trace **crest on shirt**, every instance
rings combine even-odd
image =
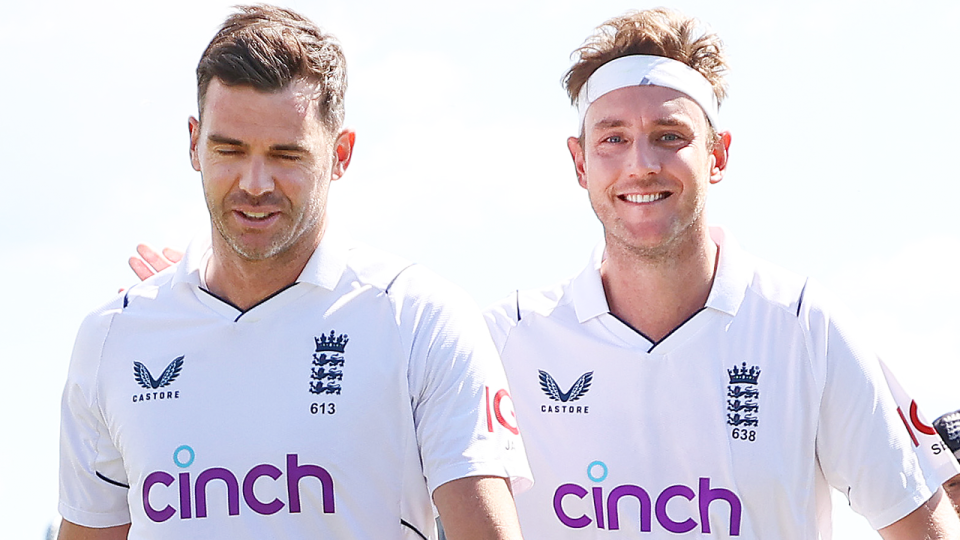
[[[543,392],[550,400],[564,404],[575,402],[585,395],[589,391],[593,378],[593,371],[585,373],[578,378],[567,391],[563,391],[554,378],[546,371],[538,370],[540,387]],[[541,407],[541,412],[549,412],[588,413],[588,406],[546,404]]]
[[[179,375],[182,369],[184,356],[179,356],[172,361],[164,370],[159,377],[155,379],[149,370],[143,363],[134,361],[134,375],[136,380],[141,387],[148,389],[157,389],[165,387],[171,384]]]
[[[180,391],[161,390],[173,383],[179,376],[184,364],[184,356],[181,355],[170,362],[156,379],[146,365],[138,361],[133,363],[135,381],[146,391],[134,395],[132,399],[133,403],[169,399],[179,399]]]
[[[571,387],[568,391],[563,392],[553,377],[548,373],[542,370],[538,370],[541,388],[546,395],[552,400],[559,401],[564,403],[576,401],[582,396],[588,392],[592,381],[593,372],[588,372],[582,375]]]
[[[744,362],[740,365],[727,370],[729,383],[727,387],[727,424],[734,427],[732,434],[733,438],[754,441],[756,436],[755,430],[747,428],[756,428],[759,423],[759,379],[761,372],[759,366],[749,366]]]
[[[345,350],[349,341],[348,334],[338,334],[332,329],[328,335],[322,334],[315,338],[316,347],[313,357],[310,380],[310,393],[321,395],[325,394],[338,396],[341,392],[341,383],[343,376],[343,368],[345,361]]]

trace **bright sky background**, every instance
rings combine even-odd
[[[733,66],[730,97],[722,108],[722,122],[733,132],[732,161],[725,180],[711,189],[711,221],[724,224],[749,251],[823,282],[858,316],[906,388],[916,397],[929,420],[959,407],[960,304],[960,228],[955,207],[960,194],[956,51],[959,2],[866,0],[741,1],[689,0],[669,4],[710,23],[726,41]],[[169,0],[160,3],[50,0],[38,2],[5,2],[0,27],[0,48],[5,51],[0,90],[0,169],[9,220],[0,237],[5,308],[0,325],[2,434],[0,438],[0,527],[5,538],[39,539],[56,516],[59,400],[74,336],[82,317],[134,279],[125,262],[138,242],[182,247],[207,224],[199,177],[188,163],[187,117],[196,112],[194,66],[232,2]],[[572,171],[564,140],[575,131],[576,117],[559,84],[572,50],[602,21],[630,9],[660,5],[607,0],[489,0],[482,2],[288,2],[342,39],[349,61],[347,122],[359,132],[355,157],[346,177],[335,185],[331,210],[359,239],[425,264],[468,290],[484,306],[515,289],[542,286],[577,273],[602,232]],[[863,520],[842,508],[837,527],[839,538],[873,538]]]

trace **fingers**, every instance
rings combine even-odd
[[[155,271],[151,268],[142,260],[136,257],[130,257],[127,263],[141,281],[155,274]]]
[[[139,244],[136,248],[139,257],[131,257],[127,262],[139,279],[143,280],[163,270],[180,261],[183,257],[183,253],[179,251],[169,248],[162,249],[162,255],[150,247],[144,244]]]
[[[163,270],[171,265],[171,261],[169,261],[150,247],[144,244],[139,244],[136,249],[141,258],[153,269],[147,277],[152,274]]]
[[[171,248],[164,248],[162,251],[163,256],[171,262],[176,263],[183,259],[183,252],[178,251]]]

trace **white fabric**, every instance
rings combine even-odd
[[[243,313],[200,289],[198,262],[206,250],[192,247],[181,265],[136,286],[85,320],[78,335],[63,399],[60,512],[68,521],[98,528],[131,522],[130,539],[169,538],[420,538],[404,521],[431,539],[436,535],[431,493],[442,483],[472,475],[511,477],[518,492],[531,482],[503,373],[480,313],[467,296],[424,269],[349,243],[329,231],[296,284]],[[141,363],[140,380],[166,385],[144,390],[135,375],[135,362]],[[327,342],[344,344],[342,352],[325,350]],[[131,489],[108,483],[97,474]]]
[[[702,74],[685,64],[666,57],[642,55],[632,55],[618,58],[605,63],[591,75],[581,89],[577,101],[580,128],[583,129],[585,116],[591,104],[605,94],[624,87],[649,85],[669,88],[685,94],[702,108],[714,129],[719,129],[719,103],[712,86]]]
[[[537,485],[516,499],[526,537],[557,539],[666,538],[673,532],[694,538],[810,539],[831,537],[829,485],[839,489],[876,529],[893,523],[921,505],[957,468],[946,452],[929,452],[940,440],[918,431],[916,446],[900,418],[878,361],[813,283],[748,256],[718,229],[712,231],[720,247],[719,266],[707,306],[656,345],[609,313],[599,274],[602,245],[579,276],[554,288],[520,293],[487,311],[488,323],[502,355]]]

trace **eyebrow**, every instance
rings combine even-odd
[[[245,148],[249,146],[242,141],[228,137],[216,134],[210,134],[208,137],[208,141],[216,144],[223,144]],[[270,151],[289,152],[307,153],[307,149],[299,144],[277,144],[270,147]]]
[[[300,145],[296,144],[280,144],[278,145],[274,145],[270,147],[271,152],[272,151],[289,152],[306,153],[307,149]]]
[[[627,122],[623,120],[614,118],[605,118],[595,123],[593,127],[600,129],[623,127],[627,125]],[[661,117],[654,120],[654,125],[670,127],[686,127],[690,125],[688,123],[672,117]]]
[[[596,129],[601,129],[621,127],[625,126],[627,124],[623,120],[615,119],[609,119],[605,118],[597,122],[592,127]]]
[[[239,140],[215,134],[210,134],[207,138],[209,142],[220,144],[225,144],[235,146],[239,146],[243,147],[248,146]]]

